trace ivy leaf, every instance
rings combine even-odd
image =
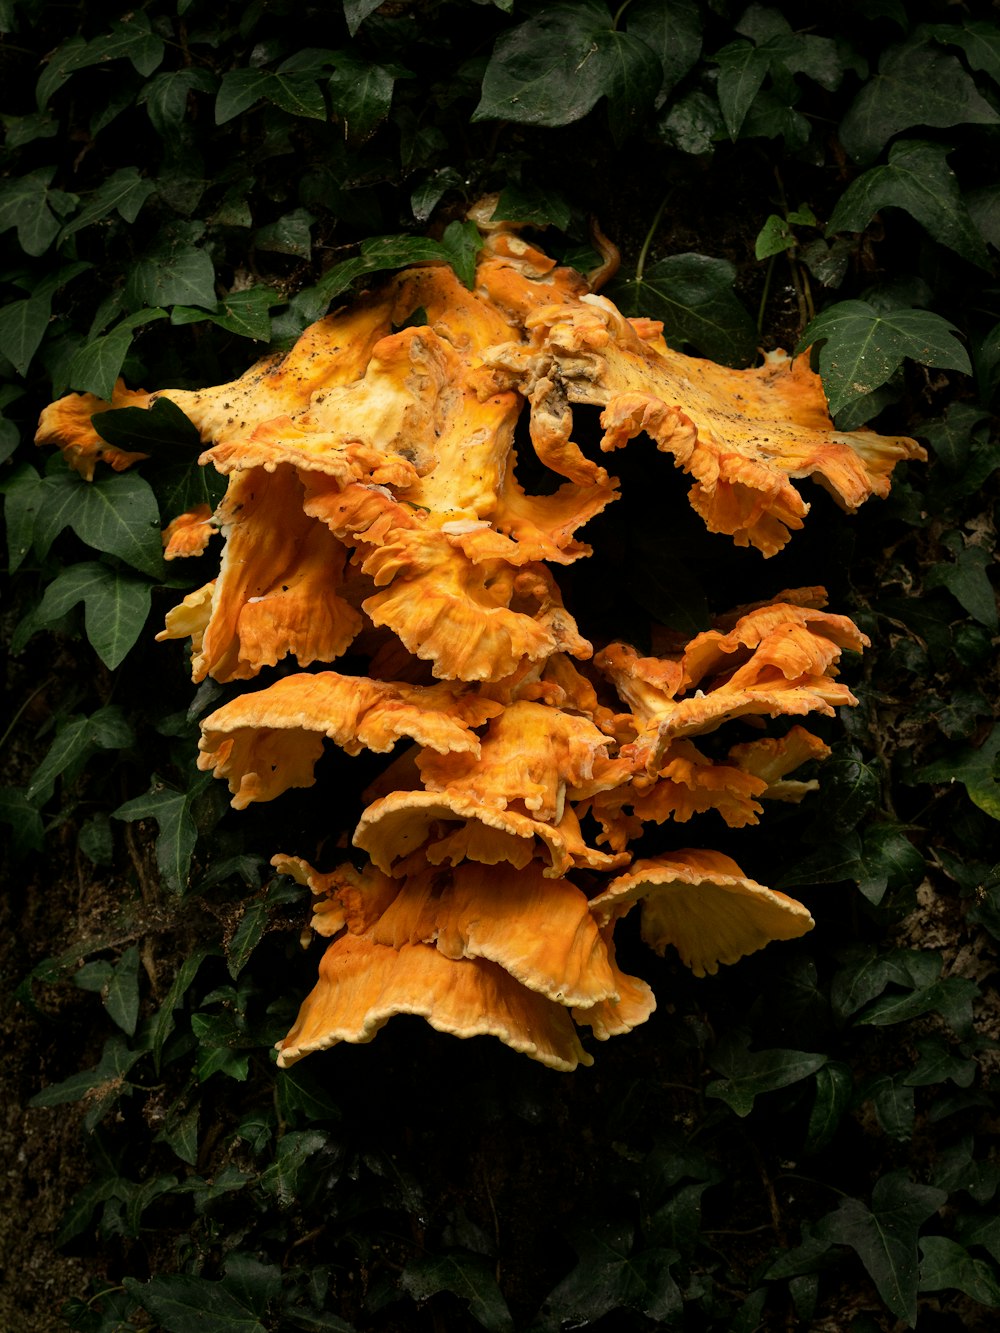
[[[156,190],[155,183],[140,176],[137,168],[133,166],[120,169],[109,176],[94,194],[90,201],[61,231],[60,241],[116,211],[125,222],[134,223],[144,204]]]
[[[564,196],[557,190],[546,187],[536,187],[523,183],[517,184],[507,184],[501,192],[493,216],[494,221],[500,219],[543,227],[551,225],[562,231],[568,230],[572,221],[572,211]]]
[[[916,775],[918,781],[936,783],[963,783],[970,798],[977,806],[995,819],[1000,819],[1000,724],[999,722],[979,748],[973,749],[967,747],[953,752],[945,758],[923,766]]]
[[[60,531],[69,525],[85,543],[97,550],[117,556],[133,568],[155,577],[163,574],[158,505],[149,483],[135,472],[109,473],[87,483],[74,472],[66,472],[46,477],[40,484],[45,497],[35,521],[34,538],[36,548],[43,557]]]
[[[482,98],[471,116],[473,121],[499,119],[547,127],[566,125],[585,116],[621,75],[622,34],[612,31],[610,13],[601,0],[577,0],[576,4],[556,3],[544,9],[534,18],[500,34],[482,80]],[[659,66],[654,57],[657,85],[660,79]],[[636,37],[629,44],[643,45]],[[647,70],[653,68],[641,57]]]
[[[73,718],[59,730],[45,757],[33,772],[26,794],[28,799],[43,804],[53,795],[55,779],[72,768],[77,767],[97,749],[122,749],[132,744],[135,735],[118,706],[108,705],[89,716]]]
[[[663,105],[674,88],[696,63],[702,47],[702,21],[698,6],[693,0],[638,0],[626,12],[627,27],[629,34],[637,38],[654,53],[659,62],[661,73],[660,84],[654,104],[658,107]]]
[[[0,353],[8,359],[20,375],[25,375],[47,331],[51,313],[51,298],[46,294],[37,294],[29,298],[6,304],[0,311]]]
[[[710,1061],[711,1068],[724,1076],[706,1086],[705,1095],[722,1100],[742,1119],[752,1111],[756,1096],[789,1086],[806,1078],[827,1063],[827,1055],[790,1050],[774,1049],[751,1053],[739,1037],[722,1041]]]
[[[111,1019],[129,1036],[134,1035],[138,1019],[139,1005],[138,971],[139,953],[137,946],[130,946],[112,968],[107,982],[101,989],[102,1001]]]
[[[715,141],[723,136],[725,129],[717,102],[701,90],[695,90],[682,98],[666,107],[657,124],[658,135],[669,146],[692,155],[704,155],[713,152]]]
[[[964,545],[959,534],[946,534],[954,539],[948,543],[955,558],[953,562],[940,562],[929,570],[925,583],[926,588],[946,587],[971,617],[994,632],[998,629],[998,619],[996,594],[987,572],[994,564],[993,551],[977,544]]]
[[[902,1074],[880,1074],[867,1081],[865,1094],[872,1100],[878,1122],[883,1131],[898,1142],[909,1142],[912,1138],[915,1121],[915,1100],[912,1087],[906,1083]]]
[[[817,1153],[822,1151],[830,1144],[850,1104],[853,1093],[853,1078],[849,1065],[834,1061],[829,1061],[815,1071],[816,1091],[807,1129],[805,1144],[808,1153]]]
[[[89,1130],[94,1128],[122,1095],[132,1093],[126,1077],[134,1064],[145,1053],[140,1050],[129,1050],[122,1036],[116,1035],[106,1041],[99,1064],[95,1068],[80,1072],[59,1083],[45,1087],[29,1101],[28,1106],[39,1107],[58,1106],[86,1099],[88,1106],[83,1125]]]
[[[311,1158],[327,1145],[327,1134],[317,1130],[287,1132],[279,1141],[274,1161],[261,1173],[260,1184],[265,1192],[275,1197],[279,1204],[287,1207],[294,1204],[300,1193],[300,1182]]]
[[[744,365],[752,358],[756,348],[756,329],[749,315],[732,291],[736,276],[736,269],[727,261],[693,253],[669,256],[647,268],[639,278],[616,284],[612,295],[625,315],[643,315],[662,320],[666,339],[674,347],[689,343],[704,355],[730,365]]]
[[[136,100],[138,105],[145,105],[150,121],[161,138],[169,142],[177,141],[187,115],[189,95],[193,92],[215,92],[218,78],[207,70],[189,67],[161,73],[144,85]]]
[[[613,140],[619,147],[643,121],[651,108],[662,83],[662,68],[654,52],[630,32],[615,30],[605,38],[607,57],[610,70],[607,87],[609,123]]]
[[[349,33],[353,39],[364,20],[382,4],[384,0],[343,0],[343,7]]]
[[[736,139],[749,109],[762,85],[770,67],[770,59],[766,51],[748,42],[740,41],[728,44],[711,59],[720,66],[717,93],[725,125],[731,139]]]
[[[476,224],[471,221],[453,221],[446,227],[441,244],[451,266],[464,285],[471,290],[475,284],[476,262],[479,253],[483,246],[483,239]]]
[[[1000,116],[979,93],[974,82],[957,57],[940,50],[925,30],[919,30],[909,41],[888,51],[880,61],[878,75],[866,82],[841,123],[839,135],[842,144],[853,159],[863,165],[873,161],[887,141],[903,130],[919,125],[946,128],[961,124],[994,124]]]
[[[391,107],[395,78],[388,68],[341,52],[337,54],[335,71],[331,74],[328,84],[334,116],[342,123],[344,139],[351,144],[361,144],[369,138],[388,114]]]
[[[158,868],[168,888],[179,894],[183,893],[188,884],[191,860],[198,835],[197,826],[191,811],[192,802],[202,790],[204,783],[196,784],[192,790],[181,792],[167,786],[154,775],[153,784],[148,793],[125,803],[112,812],[112,817],[131,822],[138,819],[153,818],[157,821],[156,858]]]
[[[1000,1306],[1000,1285],[995,1268],[988,1261],[971,1256],[964,1247],[947,1237],[929,1236],[920,1241],[921,1261],[919,1275],[919,1291],[959,1290],[981,1304],[993,1307]]]
[[[56,171],[55,166],[38,169],[26,175],[9,180],[0,187],[0,232],[16,226],[19,246],[27,255],[40,256],[45,252],[60,232],[62,219],[76,204],[77,196],[50,187]]]
[[[850,299],[831,306],[810,322],[803,334],[798,351],[819,343],[819,367],[831,410],[834,415],[855,398],[873,391],[886,383],[907,357],[925,365],[971,373],[971,364],[967,353],[955,336],[955,327],[942,317],[925,310],[906,309],[881,312],[868,302]]]
[[[271,307],[282,302],[282,295],[269,286],[259,285],[242,291],[231,293],[221,299],[214,310],[177,306],[171,311],[171,323],[177,325],[208,321],[232,333],[258,341],[269,342],[271,338],[271,321],[269,313]]]
[[[92,339],[81,346],[71,359],[68,370],[69,383],[75,389],[92,393],[104,400],[111,400],[117,380],[131,345],[134,329],[142,324],[165,318],[168,313],[160,308],[138,312],[125,318],[107,335]]]
[[[888,889],[912,888],[919,884],[924,874],[925,865],[923,856],[905,835],[904,827],[890,822],[873,823],[865,830],[857,880],[860,891],[873,905],[879,905]]]
[[[214,265],[208,252],[191,244],[173,244],[167,241],[144,255],[130,270],[126,288],[126,298],[133,307],[145,305],[152,308],[176,305],[195,305],[213,309],[217,305]]]
[[[216,97],[215,108],[215,124],[221,125],[241,114],[253,106],[266,95],[271,76],[269,72],[261,69],[228,70],[222,77]]]
[[[937,40],[960,46],[964,52],[968,63],[972,69],[987,73],[994,82],[1000,84],[1000,33],[994,23],[979,21],[960,25],[929,25],[929,31]]]
[[[410,1260],[399,1277],[400,1286],[417,1301],[425,1300],[441,1291],[451,1292],[466,1304],[473,1319],[491,1333],[512,1333],[514,1325],[505,1301],[498,1287],[492,1264],[484,1256],[452,1252],[438,1257]]]
[[[145,624],[150,609],[151,587],[149,582],[125,571],[118,571],[98,562],[85,562],[65,568],[46,589],[35,617],[36,627],[60,619],[80,601],[84,602],[84,624],[88,641],[110,671],[118,666],[133,646]]]
[[[91,419],[95,431],[107,442],[124,450],[148,453],[155,455],[159,453],[182,454],[189,458],[201,450],[202,443],[199,431],[179,407],[167,397],[155,399],[149,408],[119,408],[97,413]],[[132,477],[133,473],[123,473],[122,477]],[[156,523],[156,516],[150,515],[151,522]]]
[[[327,121],[327,108],[325,100],[314,76],[296,73],[274,73],[269,76],[266,92],[268,99],[283,110],[298,117],[323,121]]]
[[[169,1333],[268,1333],[252,1312],[227,1290],[224,1284],[192,1275],[172,1274],[167,1276],[153,1277],[146,1283],[127,1276],[123,1281],[126,1291]]]
[[[634,1231],[629,1225],[606,1221],[598,1227],[577,1229],[572,1238],[580,1261],[548,1296],[543,1307],[544,1314],[562,1325],[570,1321],[576,1326],[596,1321],[609,1312],[625,1307],[658,1321],[668,1321],[681,1310],[681,1294],[669,1270],[680,1258],[676,1250],[655,1248],[634,1252]]]
[[[193,982],[202,963],[209,954],[208,950],[196,950],[181,961],[180,965],[165,999],[149,1024],[149,1043],[157,1073],[159,1074],[162,1050],[167,1038],[174,1029],[175,1025],[174,1013],[181,1005],[188,990]]]
[[[909,212],[934,239],[980,267],[989,269],[990,263],[985,245],[962,200],[957,181],[946,160],[951,150],[946,146],[927,142],[906,140],[892,145],[887,165],[874,167],[854,180],[838,201],[830,218],[826,234],[864,231],[877,211],[887,207],[897,207]]]
[[[878,1179],[873,1191],[871,1209],[855,1198],[844,1199],[835,1213],[825,1216],[816,1229],[821,1238],[852,1247],[859,1256],[888,1308],[911,1327],[916,1324],[918,1279],[917,1256],[917,1236],[921,1225],[947,1201],[947,1192],[911,1182],[901,1170]]]
[[[310,258],[312,250],[311,228],[316,219],[307,209],[299,208],[282,216],[272,223],[258,229],[254,236],[254,244],[259,249],[306,259]]]

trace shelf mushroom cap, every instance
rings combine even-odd
[[[636,862],[628,871],[611,882],[603,893],[591,900],[591,909],[602,926],[626,914],[636,901],[642,900],[641,936],[659,954],[673,944],[682,962],[698,976],[717,972],[719,964],[731,964],[773,941],[799,938],[815,925],[809,911],[799,902],[747,878],[736,863],[719,852],[685,849]]]
[[[325,1049],[342,1041],[368,1043],[394,1014],[420,1015],[436,1030],[463,1038],[491,1034],[512,1049],[557,1070],[567,1072],[594,1061],[581,1045],[568,1008],[522,985],[497,964],[479,958],[454,960],[427,943],[405,944],[399,949],[348,932],[331,942],[320,964],[318,983],[303,1003],[296,1022],[279,1046],[278,1065],[286,1068],[310,1052]]]

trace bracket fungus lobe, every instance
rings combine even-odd
[[[486,1033],[556,1070],[592,1063],[578,1029],[602,1041],[641,1025],[656,1007],[650,987],[616,964],[615,925],[641,902],[641,937],[702,976],[776,940],[796,939],[814,924],[803,905],[756,882],[721,852],[670,846],[673,827],[703,815],[736,829],[757,823],[768,800],[799,801],[817,782],[791,775],[829,750],[796,719],[856,702],[837,674],[839,657],[868,643],[848,618],[825,611],[822,588],[793,589],[721,617],[686,644],[649,654],[604,634],[596,645],[586,637],[587,522],[622,497],[620,483],[574,439],[580,405],[601,409],[600,451],[610,454],[644,435],[692,479],[688,500],[708,529],[772,556],[804,523],[810,507],[794,482],[815,479],[847,510],[886,492],[894,463],[923,454],[911,440],[835,430],[809,360],[772,352],[758,369],[731,370],[668,348],[656,321],[626,318],[581,275],[556,263],[483,204],[473,212],[484,241],[471,291],[441,262],[414,266],[309,327],[288,354],[270,356],[232,383],[195,391],[116,391],[112,404],[73,394],[45,409],[37,441],[56,445],[88,479],[100,457],[119,469],[142,457],[105,448],[90,421],[97,411],[170,399],[192,419],[205,447],[200,461],[229,477],[215,520],[225,540],[218,576],[174,607],[159,638],[190,638],[193,679],[240,685],[273,668],[271,683],[239,691],[203,721],[199,766],[228,781],[236,809],[314,784],[324,745],[388,756],[382,773],[367,789],[352,841],[368,862],[320,871],[298,856],[278,854],[272,863],[314,893],[313,931],[329,940],[317,983],[278,1052],[281,1066],[342,1041],[367,1043],[394,1014],[419,1014],[436,1029],[464,1037]],[[211,529],[205,513],[165,516],[170,557],[200,550]],[[571,610],[564,603],[558,570],[579,564]],[[537,495],[524,478],[544,476]]]

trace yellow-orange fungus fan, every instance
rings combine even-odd
[[[254,801],[269,800],[292,787],[312,786],[313,768],[322,752],[324,736],[353,756],[365,748],[380,753],[390,751],[397,740],[406,735],[434,751],[479,751],[479,741],[473,729],[501,711],[501,706],[446,682],[428,687],[350,677],[330,671],[287,676],[262,691],[239,696],[203,720],[198,766],[228,780],[235,808],[242,808]]]
[[[683,963],[698,976],[715,973],[720,963],[730,964],[776,940],[798,939],[815,925],[807,909],[797,901],[748,879],[733,860],[717,852],[687,849],[636,862],[627,873],[618,877],[589,905],[602,926],[623,916],[637,900],[642,900],[642,936],[659,954],[672,944]]]
[[[417,264],[307,328],[291,350],[268,356],[231,383],[196,390],[114,391],[112,402],[72,393],[44,410],[37,433],[89,481],[100,462],[120,470],[146,456],[104,443],[94,426],[100,412],[170,400],[191,419],[204,445],[200,461],[229,478],[220,507],[163,516],[166,559],[203,554],[212,531],[224,538],[217,576],[169,610],[159,640],[189,640],[192,678],[230,685],[226,702],[202,721],[199,766],[227,782],[237,810],[313,784],[324,747],[384,757],[376,773],[367,759],[354,845],[370,859],[322,873],[299,856],[280,854],[272,864],[311,892],[313,932],[329,940],[318,982],[279,1049],[281,1066],[342,1041],[368,1042],[393,1014],[419,1014],[436,1029],[464,1037],[487,1034],[557,1070],[592,1063],[577,1029],[602,1042],[646,1022],[656,1005],[650,987],[616,965],[615,924],[641,900],[641,936],[661,954],[669,944],[699,976],[813,925],[803,905],[747,878],[735,863],[717,852],[681,850],[635,860],[641,843],[703,816],[734,829],[752,828],[770,800],[799,801],[818,781],[794,772],[827,756],[828,746],[795,720],[856,702],[837,674],[841,654],[868,644],[850,619],[827,611],[822,588],[789,589],[721,616],[687,643],[667,625],[640,627],[646,654],[602,631],[593,645],[588,620],[606,627],[616,608],[593,610],[586,582],[597,516],[625,494],[596,451],[578,407],[601,409],[601,451],[657,447],[690,477],[689,501],[708,527],[768,556],[781,549],[809,512],[796,483],[815,479],[848,511],[886,491],[895,462],[924,455],[912,440],[836,430],[808,359],[772,352],[757,369],[731,370],[670,349],[656,320],[627,319],[580,274],[553,261],[517,225],[493,220],[494,198],[472,210],[484,240],[471,290],[443,263]],[[321,836],[347,846],[347,831],[334,815]],[[614,256],[591,276],[596,287],[614,267]],[[344,792],[333,791],[329,810],[345,808]]]

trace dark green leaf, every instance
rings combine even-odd
[[[0,492],[5,496],[4,513],[7,532],[8,564],[9,571],[13,573],[20,565],[32,545],[35,521],[45,493],[37,473],[28,463],[16,463],[0,484]]]
[[[371,136],[390,111],[395,80],[394,75],[384,67],[342,52],[337,55],[335,69],[328,82],[334,116],[340,121],[345,140],[352,144],[361,144]]]
[[[47,477],[42,484],[48,505],[35,521],[35,544],[42,553],[47,552],[56,534],[69,525],[85,543],[97,550],[115,555],[135,569],[155,577],[163,572],[158,505],[149,483],[135,471],[108,474],[86,483],[76,472]]]
[[[919,1290],[924,1291],[937,1291],[947,1289],[959,1290],[981,1304],[993,1307],[1000,1306],[1000,1283],[995,1267],[987,1261],[971,1256],[965,1248],[953,1240],[940,1236],[932,1236],[920,1240],[921,1256]]]
[[[188,100],[192,92],[214,92],[217,85],[216,77],[207,70],[188,67],[159,74],[145,85],[137,99],[138,105],[145,105],[149,118],[160,137],[169,141],[177,138],[187,116]]]
[[[42,624],[60,619],[82,599],[85,605],[84,622],[88,640],[106,666],[112,670],[119,665],[142,632],[150,608],[151,586],[147,580],[96,562],[84,562],[64,569],[47,588],[37,612],[37,622]]]
[[[843,1200],[837,1210],[823,1219],[818,1228],[821,1237],[853,1248],[858,1254],[888,1308],[911,1327],[915,1326],[917,1311],[917,1236],[921,1225],[946,1202],[947,1194],[943,1191],[915,1184],[902,1172],[894,1172],[879,1179],[873,1191],[871,1209],[853,1198]]]
[[[149,453],[155,455],[161,452],[182,452],[190,456],[196,454],[202,447],[201,437],[198,430],[180,408],[166,396],[153,401],[149,408],[124,408],[107,410],[96,414],[92,419],[93,428],[105,441],[125,451]]]
[[[135,946],[130,946],[122,955],[108,980],[106,988],[102,993],[102,999],[110,1017],[129,1036],[134,1034],[138,1020],[139,1002],[138,977],[139,953]]]
[[[44,843],[44,827],[38,810],[28,801],[23,789],[0,787],[0,823],[7,825],[7,836],[15,864],[23,860],[28,853],[41,850]]]
[[[137,168],[133,166],[120,169],[107,178],[80,212],[62,229],[60,241],[116,211],[126,223],[134,223],[143,205],[157,188],[153,182],[140,176]]]
[[[299,208],[283,216],[272,223],[258,229],[254,236],[254,242],[258,249],[265,250],[307,259],[311,256],[311,228],[315,221],[314,215],[307,210]]]
[[[711,59],[720,66],[717,92],[724,123],[731,139],[736,139],[748,111],[770,68],[770,59],[766,52],[748,42],[738,41],[725,46]]]
[[[676,85],[696,63],[702,47],[702,19],[697,4],[692,0],[639,0],[630,6],[625,15],[629,34],[637,38],[653,52],[659,61],[661,72],[660,86],[656,98],[656,105],[661,106]]]
[[[663,321],[665,337],[673,348],[690,343],[702,354],[730,365],[744,365],[752,358],[756,347],[756,329],[747,312],[732,292],[737,272],[728,261],[692,253],[669,256],[646,269],[640,278],[616,284],[611,295],[626,315],[643,315]]]
[[[27,254],[33,256],[42,255],[55,239],[61,229],[61,220],[75,205],[77,197],[52,188],[51,182],[55,174],[55,167],[47,167],[6,181],[0,187],[0,232],[16,226],[20,248]]]
[[[874,1001],[856,1021],[862,1024],[885,1026],[906,1021],[930,1012],[940,1013],[958,1034],[967,1037],[972,1033],[972,1002],[981,996],[976,982],[968,978],[951,976],[943,979],[926,988],[918,989],[907,995],[887,994]]]
[[[878,801],[881,787],[878,775],[858,752],[831,758],[824,766],[823,773],[824,807],[822,816],[824,828],[837,837],[851,833]]]
[[[917,773],[917,779],[922,782],[943,783],[961,782],[965,786],[971,800],[993,818],[1000,819],[1000,779],[996,773],[1000,759],[1000,724],[996,724],[980,747],[973,749],[966,747],[954,751],[946,758],[924,766]]]
[[[888,985],[895,984],[914,990],[923,990],[935,984],[941,974],[942,960],[937,952],[896,949],[882,955],[873,945],[858,945],[847,951],[843,968],[835,975],[831,990],[831,1004],[839,1017],[848,1017],[884,991]]]
[[[171,313],[171,324],[184,324],[208,321],[232,333],[259,341],[268,342],[271,337],[270,307],[282,302],[282,296],[271,287],[256,286],[243,291],[230,293],[219,302],[214,311],[208,311],[192,307],[175,307]],[[305,237],[308,244],[308,229]]]
[[[158,1073],[163,1045],[175,1026],[174,1011],[182,1004],[186,993],[193,981],[201,964],[209,954],[207,950],[197,950],[182,961],[165,999],[150,1023],[149,1041]]]
[[[814,851],[796,861],[795,866],[777,880],[777,887],[782,891],[801,885],[829,883],[837,883],[847,880],[858,881],[865,872],[861,861],[862,847],[861,839],[854,831],[832,840],[826,840]]]
[[[551,225],[565,232],[571,224],[572,212],[562,193],[554,189],[508,184],[501,192],[492,218],[543,226]]]
[[[870,902],[877,906],[889,889],[914,888],[920,883],[925,869],[924,858],[899,826],[889,823],[877,823],[869,826],[864,833],[861,861],[862,870],[858,880],[859,889]]]
[[[950,1080],[962,1088],[968,1088],[974,1080],[978,1063],[973,1059],[960,1057],[954,1054],[945,1040],[941,1036],[932,1035],[927,1037],[915,1039],[915,1044],[920,1055],[918,1062],[904,1080],[908,1086],[930,1086]]]
[[[243,113],[267,95],[272,76],[266,71],[257,69],[231,70],[223,75],[216,98],[215,109],[215,123],[221,125]]]
[[[327,1134],[316,1130],[287,1132],[278,1142],[274,1160],[260,1176],[260,1183],[265,1192],[274,1196],[280,1206],[291,1206],[298,1196],[300,1180],[305,1172],[311,1170],[310,1161],[327,1143]]]
[[[180,244],[175,246],[168,245],[147,253],[130,270],[127,286],[128,299],[133,306],[163,307],[177,304],[201,306],[214,309],[217,303],[214,265],[208,252],[193,245]]]
[[[282,1285],[282,1272],[278,1266],[261,1262],[251,1255],[234,1251],[226,1258],[223,1285],[244,1304],[258,1314],[264,1314],[268,1306],[280,1297]]]
[[[482,1256],[454,1252],[440,1257],[410,1260],[399,1278],[401,1287],[417,1301],[425,1300],[441,1291],[451,1292],[466,1304],[473,1319],[482,1327],[494,1333],[512,1333],[514,1325],[506,1304],[497,1284],[492,1263]]]
[[[577,1325],[591,1322],[616,1309],[629,1308],[658,1321],[668,1321],[681,1310],[681,1294],[669,1270],[680,1259],[676,1251],[656,1248],[635,1253],[633,1246],[633,1229],[628,1225],[605,1222],[598,1227],[576,1230],[573,1239],[580,1261],[547,1297],[542,1312],[562,1325],[570,1321]]]
[[[902,1075],[881,1074],[868,1081],[865,1091],[872,1100],[878,1122],[885,1133],[899,1142],[909,1142],[912,1138],[915,1121],[915,1102],[913,1089],[905,1083]]]
[[[610,71],[607,87],[609,122],[613,140],[619,146],[645,121],[662,83],[662,67],[654,52],[643,42],[629,32],[617,30],[605,37],[606,57]]]
[[[28,1101],[30,1106],[47,1107],[67,1104],[87,1097],[88,1109],[84,1122],[89,1130],[95,1126],[122,1094],[131,1091],[125,1077],[143,1053],[139,1051],[129,1050],[123,1037],[117,1035],[106,1041],[100,1063],[94,1068],[74,1075],[60,1083],[44,1088]]]
[[[841,123],[840,138],[846,150],[856,161],[865,164],[873,160],[887,141],[901,131],[916,125],[944,128],[966,123],[991,124],[1000,120],[1000,116],[978,92],[974,82],[956,57],[944,52],[923,33],[919,33],[902,45],[891,49],[880,60],[878,75],[866,82]]]
[[[51,312],[51,299],[46,295],[36,295],[30,298],[6,304],[0,311],[0,353],[10,361],[19,374],[25,375],[47,331]]]
[[[475,223],[470,221],[454,221],[446,227],[441,243],[449,262],[462,283],[471,290],[475,284],[476,261],[483,244],[482,237]]]
[[[112,816],[129,822],[150,817],[156,820],[159,831],[156,843],[156,861],[167,887],[178,893],[183,893],[188,883],[191,859],[198,834],[196,825],[190,809],[193,794],[176,791],[156,781],[148,793],[125,803],[112,812]]]
[[[926,310],[896,310],[884,315],[868,302],[849,299],[831,306],[808,325],[799,344],[800,349],[820,343],[819,366],[831,411],[834,415],[854,399],[881,387],[908,357],[922,364],[972,373],[968,354],[954,336],[956,329],[947,320]]]
[[[226,1290],[223,1284],[191,1275],[173,1274],[168,1276],[154,1277],[144,1283],[130,1277],[124,1279],[125,1288],[162,1327],[166,1333],[268,1333],[251,1311]]]
[[[344,13],[350,35],[354,37],[364,20],[382,4],[384,0],[343,0]]]
[[[500,34],[483,78],[481,100],[473,113],[472,120],[500,119],[541,126],[563,126],[583,117],[611,87],[617,65],[611,49],[616,34],[612,32],[610,12],[600,0],[577,0],[576,4],[556,3],[541,11],[538,16]]]
[[[850,1067],[840,1062],[830,1061],[815,1071],[816,1093],[809,1119],[805,1145],[808,1152],[815,1153],[823,1151],[833,1139],[852,1098],[853,1090],[853,1079]]]
[[[888,165],[874,167],[853,181],[838,201],[827,225],[827,235],[845,231],[862,232],[877,212],[888,207],[902,208],[913,216],[934,239],[980,267],[989,268],[989,260],[985,245],[963,202],[955,176],[947,164],[949,147],[922,141],[900,141],[891,147]]]
[[[945,586],[969,615],[992,631],[996,631],[998,623],[996,594],[987,572],[994,563],[993,550],[976,544],[964,545],[960,538],[951,546],[956,559],[951,563],[939,563],[929,570],[925,584],[929,588]]]
[[[695,90],[678,101],[667,106],[657,125],[659,136],[671,147],[692,155],[703,155],[713,152],[715,141],[724,135],[725,129],[720,110],[716,101],[700,90]]]
[[[327,106],[322,92],[314,76],[308,74],[280,73],[269,75],[266,95],[274,104],[290,114],[303,118],[325,121],[327,117]]]
[[[750,1052],[739,1038],[724,1038],[710,1060],[710,1066],[724,1077],[707,1084],[705,1096],[722,1100],[741,1118],[751,1113],[756,1096],[789,1086],[806,1078],[827,1063],[827,1055],[779,1049]]]
[[[199,1143],[198,1130],[199,1106],[195,1105],[183,1115],[169,1115],[165,1124],[153,1141],[165,1143],[181,1161],[193,1166],[197,1164]]]
[[[240,918],[236,928],[226,946],[227,966],[231,977],[235,980],[239,975],[262,938],[267,925],[268,917],[267,905],[261,900],[247,905]]]
[[[105,336],[94,338],[81,346],[71,359],[68,372],[69,383],[76,389],[92,393],[106,401],[111,399],[118,376],[131,345],[133,330],[138,324],[164,318],[168,312],[158,309],[141,312],[124,320]]]

